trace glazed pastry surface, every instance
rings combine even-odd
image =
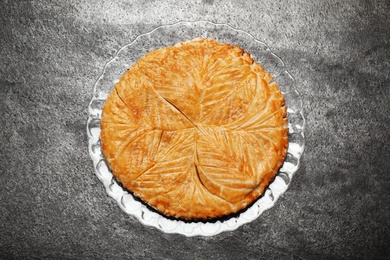
[[[114,175],[123,186],[161,213],[171,217],[192,220],[216,218],[238,212],[248,206],[262,194],[283,163],[288,143],[286,109],[283,95],[269,74],[246,53],[240,47],[218,42],[210,39],[194,39],[147,53],[123,75],[109,95],[103,109],[101,123],[101,138],[103,154]]]

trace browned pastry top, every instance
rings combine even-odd
[[[259,197],[274,177],[284,160],[287,146],[287,121],[283,95],[268,73],[238,46],[234,46],[209,39],[196,39],[147,53],[123,75],[107,99],[103,109],[101,123],[101,137],[103,153],[115,177],[128,189],[145,202],[167,216],[192,220],[219,217],[240,211]]]

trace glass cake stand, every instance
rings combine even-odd
[[[153,227],[167,233],[177,233],[187,236],[211,236],[226,231],[232,231],[243,225],[256,219],[266,210],[271,208],[282,194],[286,191],[294,175],[299,167],[301,156],[304,150],[304,135],[305,121],[301,98],[295,87],[295,80],[285,68],[284,64],[280,58],[272,52],[266,44],[256,39],[250,34],[242,30],[237,30],[226,24],[218,24],[206,21],[197,21],[195,22],[181,22],[169,25],[160,26],[149,32],[138,36],[135,40],[121,48],[110,61],[105,64],[103,71],[96,83],[93,90],[93,97],[89,105],[89,115],[87,123],[87,130],[89,143],[88,147],[90,156],[93,162],[95,173],[105,187],[107,194],[115,200],[124,212],[136,218],[145,225]],[[287,155],[283,165],[272,182],[261,197],[245,210],[239,214],[212,221],[196,222],[188,222],[165,217],[135,197],[127,190],[122,188],[113,176],[106,163],[101,150],[100,139],[100,122],[103,105],[108,95],[120,78],[122,74],[147,52],[195,38],[211,38],[218,41],[240,46],[253,57],[255,61],[263,66],[273,77],[284,95],[287,108],[288,126],[289,130],[288,135],[289,140]]]

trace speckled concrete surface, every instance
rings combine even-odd
[[[387,258],[390,254],[390,159],[390,105],[390,38],[389,1],[319,1],[220,1],[214,0],[194,1],[187,4],[177,1],[145,1],[141,4],[134,1],[4,1],[0,2],[0,98],[0,152],[0,259],[277,259],[326,259]],[[267,211],[257,220],[234,231],[207,238],[165,234],[157,230],[145,227],[135,219],[126,215],[106,194],[101,184],[94,174],[92,164],[87,152],[86,120],[93,87],[105,64],[121,46],[131,41],[139,34],[149,31],[159,25],[173,23],[181,20],[206,20],[229,24],[236,28],[245,30],[271,46],[274,52],[281,56],[298,82],[297,87],[303,97],[307,121],[306,140],[307,145],[302,165],[288,191],[271,210]]]

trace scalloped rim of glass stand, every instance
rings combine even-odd
[[[94,85],[93,97],[89,105],[89,115],[87,123],[87,131],[89,143],[88,146],[89,153],[94,165],[95,173],[104,186],[108,195],[115,200],[123,211],[130,215],[135,217],[144,225],[156,228],[166,233],[176,233],[188,236],[213,236],[225,231],[232,231],[243,225],[256,219],[266,210],[272,207],[281,195],[286,191],[290,184],[293,176],[300,166],[300,158],[304,150],[304,138],[305,120],[303,112],[302,100],[297,90],[293,87],[293,94],[297,99],[297,107],[294,109],[288,107],[287,116],[289,119],[289,135],[294,133],[301,143],[291,143],[289,137],[289,145],[287,153],[292,158],[293,163],[287,161],[287,155],[283,165],[277,174],[274,180],[265,191],[264,195],[244,211],[237,216],[214,222],[187,222],[169,219],[162,215],[152,210],[145,204],[138,201],[126,190],[119,186],[109,169],[105,161],[101,151],[99,135],[100,135],[100,124],[101,110],[92,107],[94,102],[104,103],[107,94],[100,97],[97,91],[99,84],[107,71],[108,66],[115,61],[119,54],[125,49],[130,47],[134,44],[143,36],[151,36],[156,31],[160,29],[183,25],[207,24],[215,27],[220,26],[238,33],[244,34],[257,43],[264,46],[269,53],[281,64],[282,72],[289,77],[293,85],[296,81],[285,68],[283,61],[276,55],[272,52],[266,44],[258,40],[247,32],[234,28],[229,25],[221,23],[215,23],[207,21],[195,21],[193,22],[184,21],[173,24],[158,26],[150,32],[139,35],[130,43],[122,47],[109,62],[105,64],[103,71],[99,78]],[[300,122],[292,122],[292,115],[299,117]],[[278,76],[274,76],[274,80],[277,81]]]

